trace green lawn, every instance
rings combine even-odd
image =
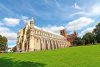
[[[90,46],[80,46],[76,47],[64,48],[52,50],[42,51],[35,52],[23,53],[10,53],[0,54],[0,67],[100,67],[100,45],[92,45]]]

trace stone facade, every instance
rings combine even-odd
[[[23,29],[19,30],[17,40],[17,46],[16,44],[17,51],[23,51],[21,52],[26,51],[27,52],[28,51],[32,51],[45,50],[52,49],[61,48],[68,47],[70,43],[67,41],[67,38],[61,35],[54,34],[43,30],[35,27],[34,24],[34,19],[30,20],[32,21],[27,21],[25,27]]]
[[[73,42],[78,35],[76,31],[75,30],[72,34],[68,35],[67,34],[67,39],[71,44],[72,47],[74,45]]]
[[[64,36],[67,40],[69,43],[68,45],[71,46],[75,45],[73,43],[73,42],[78,35],[76,31],[75,31],[71,34],[69,35],[67,34],[65,29],[61,30],[60,31],[60,35]]]

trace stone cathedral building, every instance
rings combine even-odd
[[[58,31],[61,33],[59,35],[52,33],[51,33],[47,31],[45,31],[41,29],[35,27],[34,24],[34,19],[33,19],[29,21],[26,21],[26,24],[24,28],[19,30],[17,34],[18,34],[17,40],[17,44],[16,47],[17,51],[23,51],[21,52],[26,51],[31,51],[46,50],[51,49],[62,48],[67,47],[71,45],[69,41],[67,41],[67,36],[65,31],[64,30]]]

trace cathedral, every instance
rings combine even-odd
[[[67,35],[65,31],[66,30],[62,30],[58,31],[61,33],[59,35],[46,31],[43,30],[35,27],[34,24],[34,20],[32,17],[32,20],[26,21],[26,23],[25,27],[19,30],[17,34],[18,36],[17,37],[17,41],[16,50],[18,51],[25,52],[32,51],[47,50],[52,49],[63,48],[71,46],[71,44],[67,39]]]

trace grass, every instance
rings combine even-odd
[[[96,45],[84,46],[73,47],[67,48],[62,48],[53,50],[41,51],[35,52],[19,53],[10,53],[0,54],[0,67],[100,67],[100,44]]]

